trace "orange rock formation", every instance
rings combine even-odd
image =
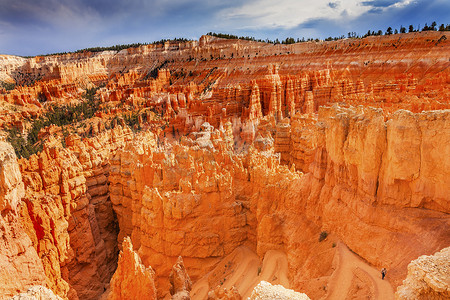
[[[111,291],[107,299],[115,300],[130,299],[156,299],[156,290],[154,280],[154,270],[150,267],[146,268],[142,263],[138,254],[134,251],[130,238],[126,237],[122,245],[122,250],[119,256],[118,267],[111,280]]]
[[[19,161],[8,143],[0,142],[0,249],[0,298],[11,297],[39,284],[64,299],[97,299],[108,295],[114,299],[136,297],[198,299],[238,299],[247,297],[261,280],[306,293],[312,298],[336,299],[337,295],[348,295],[362,287],[355,295],[380,297],[393,292],[379,293],[380,286],[398,287],[406,276],[408,263],[422,255],[429,255],[449,246],[450,126],[450,69],[447,55],[450,44],[444,33],[434,31],[357,39],[277,45],[204,36],[198,41],[143,46],[118,52],[82,53],[30,58],[0,56],[0,80],[18,84],[12,91],[0,90],[0,128],[30,135],[38,118],[45,118],[56,106],[95,102],[92,119],[77,111],[72,124],[43,126],[38,133],[43,150]],[[434,278],[433,271],[417,262],[404,284],[410,287],[413,277]],[[356,271],[347,272],[347,247],[362,258]],[[373,277],[373,268],[388,267],[388,275],[382,286]],[[405,295],[432,293],[427,287],[418,292],[403,286],[396,295]],[[86,100],[88,87],[96,89],[93,98]],[[449,289],[444,281],[435,291]],[[337,292],[343,279],[345,290]]]
[[[47,285],[43,264],[32,245],[31,241],[25,230],[20,218],[18,211],[18,206],[24,194],[24,187],[18,165],[16,156],[12,147],[8,143],[0,142],[0,180],[1,184],[0,195],[1,211],[0,220],[1,227],[0,246],[1,251],[0,260],[0,276],[1,280],[0,289],[0,294],[3,298],[10,297],[35,285]]]
[[[180,256],[177,261],[173,267],[171,272],[169,276],[170,286],[170,292],[173,300],[190,300],[190,292],[192,287],[192,283],[189,276],[186,271],[182,257]]]

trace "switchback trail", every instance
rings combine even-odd
[[[393,289],[388,280],[381,280],[381,271],[376,269],[365,262],[360,258],[349,250],[347,246],[342,243],[338,243],[337,264],[337,268],[331,277],[329,282],[328,289],[330,292],[326,298],[328,300],[358,299],[358,291],[364,290],[365,298],[368,299],[374,299],[387,300],[394,299],[394,294]]]

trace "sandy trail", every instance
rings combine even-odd
[[[363,279],[373,293],[373,299],[387,300],[394,299],[394,293],[389,281],[381,279],[381,272],[373,267],[369,265],[348,249],[346,245],[342,243],[338,243],[338,268],[331,277],[328,285],[328,289],[330,292],[326,298],[328,300],[332,300],[353,299],[358,297],[354,294],[352,294],[352,283],[356,276]]]
[[[270,282],[273,284],[280,284],[287,288],[290,288],[288,277],[288,264],[286,254],[280,251],[268,251],[263,259],[262,264],[256,253],[246,247],[242,246],[234,250],[231,254],[226,257],[209,273],[195,283],[191,292],[191,299],[196,300],[202,300],[207,298],[208,291],[219,285],[229,290],[233,285],[237,288],[243,299],[247,299],[250,295],[254,287],[262,280]],[[342,243],[338,243],[336,257],[336,269],[330,278],[328,285],[328,289],[329,293],[323,298],[329,300],[360,299],[362,298],[369,299],[389,300],[394,299],[393,289],[388,280],[382,280],[380,271],[369,265],[356,255],[349,250],[346,245]]]
[[[282,284],[284,287],[289,288],[289,281],[287,276],[288,272],[288,264],[286,254],[282,252],[272,250],[267,252],[264,257],[262,264],[259,258],[255,253],[245,246],[239,247],[226,257],[209,273],[194,284],[191,293],[191,299],[195,300],[200,299],[206,299],[209,290],[219,285],[229,290],[232,286],[236,287],[243,299],[247,299],[256,285],[262,280],[270,282],[273,284]]]

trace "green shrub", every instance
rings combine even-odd
[[[156,79],[158,75],[160,69],[164,68],[168,63],[170,61],[166,60],[165,61],[161,63],[161,64],[157,66],[148,73],[144,78],[144,80],[148,80],[150,78]]]
[[[11,90],[15,89],[16,85],[15,83],[10,83],[2,81],[0,81],[0,88],[3,88],[8,91]]]
[[[322,231],[320,234],[319,238],[319,242],[320,242],[326,239],[328,235],[328,232],[326,231]]]
[[[51,125],[56,125],[61,127],[79,122],[93,117],[95,113],[99,108],[99,102],[95,100],[96,87],[91,89],[87,89],[84,95],[83,94],[84,101],[76,105],[71,105],[53,106],[42,116],[34,121],[27,135],[26,139],[22,134],[18,132],[17,128],[11,128],[6,130],[8,134],[7,139],[12,145],[15,150],[16,154],[19,158],[23,157],[28,158],[32,155],[42,150],[42,143],[38,140],[38,135],[41,129]],[[66,133],[63,127],[63,139]]]
[[[12,128],[8,130],[7,129],[8,137],[7,135],[7,140],[13,147],[18,158],[24,157],[29,158],[32,154],[42,150],[42,145],[38,143],[38,144],[31,143],[24,138],[18,131],[16,128]]]

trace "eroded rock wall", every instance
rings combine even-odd
[[[318,226],[306,219],[298,220],[295,202],[298,197],[298,186],[301,174],[280,165],[277,156],[260,154],[252,148],[247,155],[237,155],[223,145],[224,132],[215,131],[196,135],[197,139],[182,139],[181,145],[174,145],[170,150],[151,147],[155,142],[151,140],[134,142],[118,153],[112,161],[110,180],[111,200],[117,213],[121,231],[118,237],[130,236],[144,263],[155,268],[158,289],[162,296],[168,289],[167,279],[172,264],[181,254],[191,279],[196,280],[211,268],[223,257],[229,254],[238,246],[246,244],[256,250],[262,258],[267,251],[276,249],[289,252],[294,266],[321,248],[326,254],[316,261],[319,266],[312,274],[317,277],[331,266],[333,249],[329,245],[316,243],[310,247],[311,239],[320,233]],[[303,235],[294,234],[301,226]]]
[[[105,132],[92,139],[82,140],[76,135],[69,136],[66,141],[68,148],[63,148],[59,142],[52,139],[44,146],[44,150],[37,155],[32,155],[29,160],[21,159],[20,164],[26,192],[23,199],[22,222],[42,262],[50,288],[58,295],[72,299],[96,299],[102,294],[116,268],[118,251],[117,242],[118,227],[116,218],[109,197],[108,180],[110,155],[123,145],[125,141],[130,140],[132,135],[129,129],[123,130],[120,126],[113,130]]]
[[[278,157],[250,148],[248,155],[240,156],[223,149],[216,149],[214,139],[198,142],[185,140],[185,145],[174,145],[171,150],[160,150],[135,144],[118,153],[113,161],[111,195],[121,228],[120,236],[130,235],[145,263],[155,267],[159,287],[163,287],[171,266],[178,255],[182,255],[194,280],[200,275],[198,266],[207,267],[211,259],[225,256],[234,248],[245,243],[251,244],[262,258],[268,250],[281,250],[287,253],[294,288],[309,291],[302,283],[307,279],[330,275],[334,250],[316,240],[322,230],[326,230],[336,235],[354,251],[375,266],[389,266],[390,278],[395,287],[406,274],[406,264],[422,253],[431,253],[443,247],[449,242],[445,230],[449,223],[447,207],[443,204],[449,197],[441,193],[448,170],[445,163],[433,155],[435,149],[442,153],[448,152],[448,111],[426,112],[417,115],[406,111],[399,111],[386,121],[382,110],[369,108],[344,108],[334,106],[319,109],[318,122],[311,128],[313,140],[307,144],[311,146],[309,171],[304,174],[279,164]],[[401,172],[415,170],[407,164],[426,166],[423,173],[408,177]],[[401,149],[398,145],[408,145],[408,149],[424,149],[419,156]],[[434,168],[433,177],[428,173],[426,168]],[[427,199],[418,202],[412,199]]]
[[[8,143],[0,142],[0,214],[0,247],[1,251],[0,258],[0,298],[5,299],[24,291],[28,288],[35,285],[40,285],[47,286],[47,279],[44,273],[44,267],[35,249],[20,220],[19,208],[21,200],[25,193],[24,186],[14,150]]]
[[[448,192],[445,196],[442,191],[448,188],[448,161],[436,153],[448,153],[450,132],[449,111],[435,111],[416,114],[406,111],[399,111],[385,122],[380,110],[369,108],[343,109],[336,106],[320,109],[317,127],[317,146],[314,160],[303,180],[302,187],[306,207],[305,214],[325,229],[336,233],[353,250],[372,264],[378,266],[389,265],[392,281],[395,287],[405,275],[407,263],[419,255],[425,253],[432,253],[444,247],[450,242],[444,228],[449,227],[448,206]],[[432,174],[426,170],[433,168]]]
[[[26,191],[21,212],[21,223],[29,237],[42,265],[48,286],[59,295],[73,299],[80,297],[94,299],[102,294],[114,270],[117,259],[117,241],[129,235],[145,266],[153,266],[160,297],[169,291],[169,271],[179,255],[183,256],[187,270],[194,281],[241,244],[254,248],[261,258],[269,250],[280,250],[287,254],[292,288],[308,292],[308,281],[331,275],[334,250],[329,244],[317,241],[320,231],[326,230],[345,242],[351,249],[375,266],[388,266],[390,279],[395,287],[406,274],[406,265],[419,254],[436,252],[449,242],[445,230],[449,223],[445,191],[448,175],[447,162],[436,155],[448,152],[449,111],[440,111],[415,114],[401,110],[386,121],[382,110],[369,108],[345,108],[335,106],[320,108],[316,124],[313,117],[301,118],[297,116],[290,135],[289,152],[284,150],[285,160],[292,160],[292,149],[299,149],[297,134],[311,138],[301,142],[309,155],[301,155],[303,169],[309,164],[309,171],[300,172],[281,163],[277,155],[250,147],[247,154],[233,153],[229,130],[216,130],[207,124],[201,125],[202,131],[180,139],[181,143],[159,146],[155,134],[148,132],[132,137],[132,133],[119,127],[92,139],[81,140],[76,136],[68,136],[66,149],[50,139],[41,154],[22,161],[20,166]],[[402,151],[401,144],[415,151]],[[118,228],[113,210],[117,213]]]
[[[232,153],[228,150],[214,151],[207,149],[214,146],[211,140],[199,137],[200,144],[204,148],[174,145],[172,150],[155,148],[150,145],[156,145],[154,138],[133,143],[118,153],[112,161],[110,180],[111,199],[118,217],[120,229],[119,239],[123,236],[130,235],[144,263],[155,268],[158,279],[158,289],[168,291],[168,275],[178,256],[182,256],[192,278],[198,278],[210,264],[227,254],[247,239],[248,228],[245,205],[234,197],[233,186],[233,177],[239,176],[240,180],[245,180],[248,176],[240,165],[236,163]],[[216,131],[211,134],[224,137],[224,133]]]

